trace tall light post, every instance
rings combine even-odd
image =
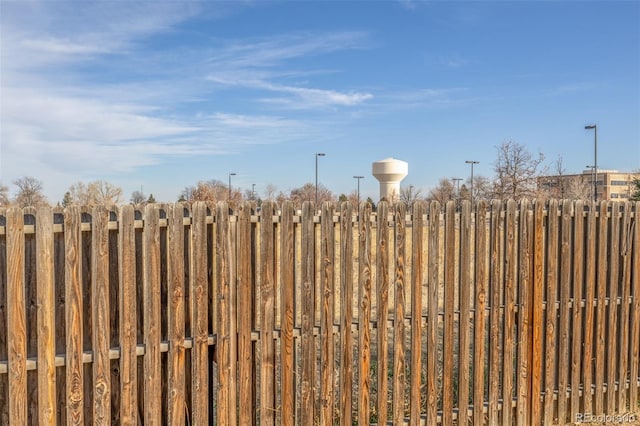
[[[228,189],[229,193],[228,197],[229,203],[231,200],[232,193],[231,182],[231,176],[235,176],[237,174],[232,172],[228,174],[228,183],[229,181]]]
[[[359,206],[360,198],[360,179],[364,178],[364,176],[361,176],[357,175],[352,177],[355,179],[357,179],[357,203]]]
[[[317,209],[318,199],[318,157],[322,157],[325,156],[325,153],[316,153],[315,156],[315,201],[316,207]]]
[[[598,169],[597,162],[597,124],[592,124],[594,125],[589,125],[585,126],[586,130],[594,129],[594,155],[593,176],[593,200],[597,202],[597,167]]]
[[[464,162],[471,165],[471,169],[470,188],[471,186],[470,193],[470,197],[472,205],[473,205],[474,199],[474,164],[479,164],[479,161],[471,160],[467,160]]]

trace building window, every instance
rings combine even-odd
[[[617,198],[619,198],[619,194],[615,193],[611,193],[611,197],[612,199]]]
[[[629,182],[625,181],[616,180],[612,180],[611,183],[612,186],[625,186],[629,184]]]

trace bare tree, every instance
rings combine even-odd
[[[455,195],[455,189],[450,179],[441,178],[438,184],[435,188],[431,189],[429,193],[428,199],[438,201],[442,206],[448,201],[453,200]]]
[[[138,205],[138,204],[142,204],[146,201],[146,197],[142,191],[140,190],[137,190],[133,191],[131,196],[130,199],[131,204]]]
[[[106,181],[101,180],[97,180],[86,184],[83,182],[77,182],[71,186],[67,192],[69,196],[65,195],[65,202],[69,205],[78,205],[92,207],[96,205],[117,205],[122,203],[122,189]]]
[[[43,193],[43,185],[41,181],[31,176],[25,176],[14,181],[13,183],[19,188],[15,200],[16,204],[21,207],[26,207],[30,206],[35,207],[46,205],[47,201]]]
[[[301,187],[292,189],[289,194],[289,198],[294,204],[298,208],[302,206],[303,202],[308,201],[315,201],[316,188],[313,183],[306,183]],[[334,201],[334,197],[330,190],[321,184],[318,184],[318,202],[319,204],[325,201]]]
[[[517,199],[525,197],[532,197],[536,195],[538,177],[542,174],[540,168],[545,156],[540,152],[536,158],[524,146],[513,141],[506,141],[497,147],[498,156],[494,164],[494,170],[496,174],[494,181],[493,198],[502,199],[510,198]]]
[[[277,191],[277,187],[273,184],[270,183],[266,185],[264,192],[265,199],[270,201],[274,201],[276,198]]]
[[[406,204],[409,209],[413,206],[414,202],[420,199],[421,193],[421,189],[417,189],[412,185],[400,188],[400,201]]]
[[[4,207],[9,205],[9,190],[7,186],[0,183],[0,207]]]

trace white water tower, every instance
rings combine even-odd
[[[389,158],[372,163],[372,174],[380,182],[380,199],[384,198],[389,201],[395,200],[400,194],[400,183],[408,174],[408,163],[403,161],[392,158]]]

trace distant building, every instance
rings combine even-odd
[[[550,193],[553,198],[571,198],[592,199],[594,188],[594,173],[593,169],[587,169],[580,174],[576,174],[544,176],[540,177],[538,181],[539,188]],[[627,201],[631,196],[633,189],[633,183],[634,179],[640,179],[640,173],[624,172],[620,172],[616,170],[609,170],[597,169],[596,193],[598,201],[604,200]]]

